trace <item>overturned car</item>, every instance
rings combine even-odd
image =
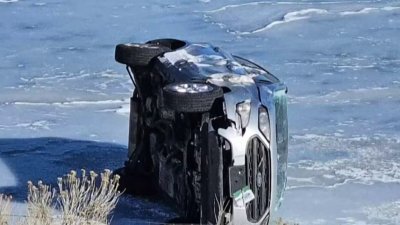
[[[128,160],[121,173],[123,185],[128,191],[139,192],[158,192],[173,201],[187,222],[207,224],[233,224],[237,225],[256,224],[268,224],[271,216],[278,206],[286,184],[288,141],[287,103],[286,99],[287,87],[268,71],[246,59],[229,54],[217,47],[203,43],[193,43],[172,39],[160,39],[141,44],[120,44],[116,46],[115,60],[125,65],[135,87],[131,101]]]

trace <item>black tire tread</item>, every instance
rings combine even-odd
[[[205,112],[210,110],[215,100],[215,99],[219,98],[223,96],[223,92],[220,87],[213,85],[207,84],[213,86],[213,90],[209,92],[197,93],[181,93],[170,91],[164,88],[163,90],[164,100],[165,105],[169,108],[176,111],[181,112]]]
[[[151,44],[139,44],[132,43],[128,44],[117,44],[115,51],[115,59],[117,62],[131,66],[147,66],[153,58],[165,52],[171,51],[170,49],[164,46]]]

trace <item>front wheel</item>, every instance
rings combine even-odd
[[[163,88],[163,92],[164,102],[167,107],[175,111],[180,112],[206,112],[210,110],[215,100],[223,96],[223,92],[221,88],[215,85],[204,83],[173,83],[167,85]]]

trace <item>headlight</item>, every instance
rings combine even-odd
[[[270,141],[271,139],[270,134],[271,136],[270,127],[270,122],[268,110],[264,107],[263,106],[259,108],[259,128],[262,133],[267,140]]]
[[[245,101],[238,104],[237,103],[236,112],[239,114],[240,118],[241,127],[243,128],[247,127],[247,126],[249,122],[250,115],[251,109],[250,101]]]

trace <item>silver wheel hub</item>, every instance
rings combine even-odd
[[[207,84],[195,83],[184,83],[182,84],[176,84],[168,86],[167,89],[168,89],[175,92],[182,93],[200,93],[209,92],[213,90],[213,87]]]

